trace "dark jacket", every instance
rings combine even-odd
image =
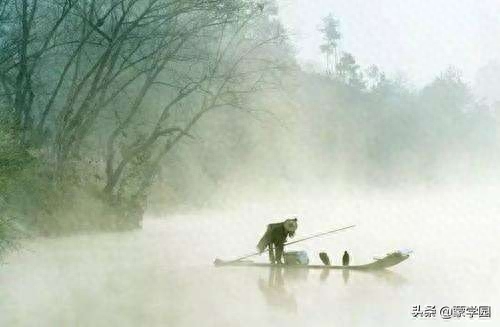
[[[269,244],[273,244],[276,246],[281,246],[285,243],[288,236],[291,236],[289,232],[287,232],[284,226],[284,223],[274,223],[268,225],[266,232],[260,240],[257,246],[260,252],[263,252]]]

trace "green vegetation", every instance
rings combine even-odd
[[[367,183],[378,186],[420,182],[425,183],[433,182],[438,178],[450,178],[446,171],[451,169],[455,173],[474,173],[474,168],[482,171],[475,176],[479,178],[485,172],[484,167],[493,170],[499,159],[498,128],[494,110],[476,101],[456,70],[450,69],[421,89],[412,88],[400,80],[392,80],[382,75],[357,79],[352,83],[341,76],[331,78],[316,74],[303,74],[303,87],[298,94],[297,98],[301,108],[305,108],[300,117],[303,133],[301,140],[305,145],[303,150],[316,159],[320,157],[324,160],[316,163],[315,171],[338,182],[342,179],[357,183]],[[453,169],[469,169],[468,172]],[[318,115],[310,115],[311,110]],[[350,75],[360,74],[351,71]]]
[[[252,111],[251,98],[263,90],[272,88],[283,72],[292,62],[282,28],[276,19],[274,5],[235,0],[211,1],[190,0],[174,1],[155,0],[57,1],[0,0],[0,125],[0,188],[5,204],[5,212],[30,231],[44,235],[78,231],[132,228],[140,226],[148,195],[166,156],[187,139],[192,139],[195,128],[204,118],[222,110]],[[7,232],[2,222],[2,236]]]
[[[423,88],[410,87],[403,78],[390,78],[376,66],[361,67],[353,54],[340,50],[340,21],[329,14],[318,31],[324,35],[321,50],[326,58],[325,74],[298,68],[273,4],[240,0],[191,0],[173,1],[155,0],[55,1],[0,0],[0,201],[0,249],[5,247],[15,228],[42,235],[101,230],[120,230],[140,227],[145,209],[160,206],[165,213],[187,203],[192,207],[201,206],[210,199],[221,185],[252,185],[252,189],[269,188],[275,183],[286,189],[312,179],[375,185],[403,185],[407,182],[434,182],[441,172],[464,162],[475,168],[498,164],[498,142],[495,109],[478,103],[456,69],[448,69]]]

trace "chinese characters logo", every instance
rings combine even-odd
[[[422,305],[417,305],[412,307],[412,318],[434,318],[439,317],[446,320],[454,319],[467,318],[472,319],[476,318],[480,319],[491,318],[491,306],[443,306],[439,308],[434,305],[420,306]]]

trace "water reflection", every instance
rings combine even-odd
[[[392,286],[397,287],[403,286],[403,285],[408,283],[408,279],[399,273],[389,270],[380,270],[372,273],[377,278],[383,281]]]
[[[269,269],[269,274],[267,284],[264,279],[260,278],[258,281],[258,287],[264,296],[268,305],[282,309],[288,312],[297,312],[297,302],[294,294],[288,291],[285,286],[285,274],[287,278],[294,277],[289,274],[290,270],[282,267],[274,267]]]
[[[330,275],[330,273],[331,269],[325,269],[327,268],[323,269],[322,270],[320,276],[320,281],[323,282],[327,281],[327,280]]]
[[[336,273],[332,273],[332,269],[327,268],[323,268],[320,274],[320,281],[322,282],[326,282],[330,276],[331,274],[335,274]],[[346,269],[344,270],[342,270],[342,279],[343,277],[344,284],[347,284],[349,282],[350,274],[350,270]]]
[[[350,275],[350,271],[349,269],[346,269],[342,270],[342,277],[345,285],[346,284],[349,282]]]
[[[296,313],[298,308],[296,295],[293,291],[293,284],[297,282],[307,282],[310,273],[310,269],[288,269],[285,267],[273,267],[268,270],[268,279],[262,278],[258,278],[258,289],[263,295],[267,305],[289,313]],[[336,270],[326,268],[321,270],[319,277],[320,282],[325,283],[331,278],[340,278],[340,274],[345,285],[350,284],[353,275],[358,274],[373,278],[375,282],[382,282],[394,287],[399,287],[408,282],[406,278],[399,274],[390,270],[368,271],[352,271],[348,269]]]

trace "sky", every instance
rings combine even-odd
[[[324,65],[324,57],[318,50],[323,38],[318,31],[322,18],[332,12],[340,22],[340,30],[343,36],[341,43],[341,50],[352,53],[363,67],[374,63],[391,76],[403,75],[414,85],[420,86],[430,81],[440,72],[451,66],[461,70],[466,81],[473,84],[477,70],[489,63],[500,61],[500,0],[278,0],[280,19],[291,34],[291,39],[295,46],[299,60],[302,64]]]

